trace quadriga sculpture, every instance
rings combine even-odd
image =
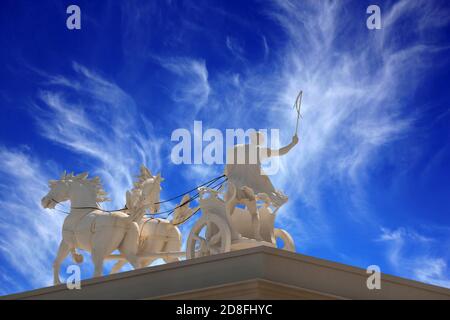
[[[261,192],[256,194],[252,188],[245,186],[240,189],[253,197],[244,201],[236,201],[237,187],[228,180],[226,193],[204,185],[198,189],[199,206],[190,208],[191,199],[188,194],[183,197],[179,205],[174,208],[173,220],[155,218],[152,214],[160,214],[160,195],[162,178],[159,174],[155,176],[143,165],[140,175],[132,190],[126,193],[126,207],[118,211],[109,212],[98,208],[97,203],[107,200],[98,177],[89,180],[87,172],[76,176],[63,174],[60,180],[50,180],[50,191],[42,200],[43,208],[54,208],[58,204],[65,201],[71,201],[71,211],[64,221],[61,244],[54,264],[54,283],[59,284],[59,269],[61,263],[70,252],[75,262],[82,263],[82,256],[77,253],[76,248],[91,252],[95,268],[94,276],[101,276],[104,260],[117,260],[111,272],[118,272],[125,263],[130,262],[135,269],[149,265],[158,258],[162,258],[166,263],[176,261],[184,255],[188,259],[261,245],[277,246],[277,239],[281,239],[283,243],[282,249],[295,251],[294,243],[290,235],[285,230],[274,228],[276,213],[282,204],[287,201],[287,197],[278,198],[279,193],[270,195]],[[181,251],[182,244],[180,231],[177,226],[185,222],[199,210],[203,213],[193,226],[189,234],[186,253]],[[237,203],[244,203],[246,208],[237,207]],[[255,208],[257,215],[253,214],[249,207]],[[144,219],[147,209],[151,217]],[[214,188],[221,188],[224,181]],[[112,254],[115,250],[119,250],[119,254]]]

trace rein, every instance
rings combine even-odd
[[[218,191],[222,186],[228,179],[225,174],[208,181],[190,190],[169,199],[162,201],[157,202],[153,204],[160,204],[168,202],[181,197],[194,191],[203,186],[209,187],[220,179],[225,177],[225,180],[221,181],[217,184],[211,187],[212,189],[219,187]],[[199,197],[198,191],[193,197],[186,201],[169,210],[158,212],[145,214],[144,216],[152,216],[166,214],[168,215],[164,218],[167,218],[177,209],[193,201]],[[122,212],[128,209],[126,206],[122,208],[115,210],[105,210],[98,207],[71,207],[71,209],[88,209],[97,210],[108,213],[117,212]],[[199,209],[196,209],[193,214],[183,221],[181,223],[185,222],[187,220],[191,217],[196,213],[197,213]],[[64,211],[57,208],[52,208],[55,210],[67,214],[71,213]],[[52,198],[50,199],[57,204],[62,204],[62,203]]]

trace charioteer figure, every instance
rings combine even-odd
[[[258,131],[251,135],[249,144],[240,144],[235,146],[227,152],[227,163],[225,169],[225,174],[228,178],[228,182],[233,184],[236,189],[236,194],[233,206],[238,204],[245,205],[251,214],[254,233],[254,238],[259,241],[262,240],[260,233],[260,226],[259,217],[256,204],[256,195],[260,193],[264,193],[271,199],[272,203],[275,207],[279,207],[289,200],[282,192],[275,189],[268,175],[266,175],[261,167],[261,162],[270,157],[286,155],[298,142],[298,136],[295,134],[289,144],[277,150],[271,149],[264,146],[265,137],[263,132]],[[239,236],[235,234],[234,237]]]
[[[261,241],[262,239],[260,231],[260,221],[256,203],[257,199],[256,194],[265,194],[270,198],[272,205],[278,208],[289,200],[282,192],[275,189],[269,178],[264,172],[261,167],[261,162],[270,157],[286,155],[299,141],[297,134],[299,122],[302,96],[302,91],[300,91],[293,106],[297,113],[297,117],[296,128],[291,143],[277,150],[264,147],[265,138],[263,132],[255,132],[250,138],[250,144],[245,144],[237,145],[227,152],[227,162],[225,172],[231,187],[236,190],[228,190],[225,199],[230,200],[233,193],[232,208],[230,211],[230,216],[233,214],[235,205],[240,204],[245,205],[251,214],[254,239]],[[242,236],[232,227],[232,238],[235,240]]]

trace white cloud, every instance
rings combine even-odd
[[[0,182],[0,232],[2,236],[0,240],[0,252],[8,262],[9,268],[13,269],[22,277],[27,279],[27,284],[36,287],[51,285],[52,281],[52,263],[60,238],[63,215],[50,212],[41,208],[40,201],[47,188],[47,182],[49,178],[47,169],[34,159],[30,157],[28,153],[22,150],[10,150],[0,147]],[[23,289],[23,284],[18,284],[13,278],[4,276],[4,286],[9,287],[9,292]],[[7,270],[0,270],[1,273],[7,274]]]
[[[380,236],[377,240],[385,243],[389,246],[386,254],[388,261],[401,276],[436,285],[450,288],[450,270],[444,256],[439,256],[435,253],[436,249],[434,245],[438,240],[425,236],[413,230],[406,228],[399,228],[393,231],[382,227]]]
[[[131,186],[134,175],[138,172],[140,164],[145,164],[153,171],[159,170],[161,165],[160,158],[160,151],[162,147],[162,139],[153,133],[153,128],[151,122],[138,116],[134,100],[119,87],[92,71],[74,62],[73,66],[75,73],[74,77],[52,76],[47,76],[51,89],[41,90],[39,94],[39,100],[35,105],[35,111],[34,116],[41,130],[41,134],[71,151],[85,155],[95,163],[91,164],[91,174],[97,174],[101,176],[114,202],[109,206],[118,207],[123,205],[125,190]]]
[[[362,44],[352,49],[337,49],[335,41],[347,22],[342,15],[342,8],[338,3],[320,2],[308,2],[307,6],[283,1],[277,4],[281,7],[271,15],[286,31],[290,39],[283,55],[283,67],[276,88],[282,88],[277,97],[276,106],[268,116],[273,118],[272,125],[284,128],[286,140],[295,126],[295,113],[288,109],[300,88],[304,91],[302,111],[304,118],[301,123],[300,135],[301,143],[287,159],[292,167],[296,168],[298,180],[287,174],[279,182],[287,188],[292,188],[295,180],[295,187],[308,203],[316,205],[318,186],[326,179],[338,179],[359,186],[360,179],[364,177],[364,170],[376,157],[376,151],[382,146],[400,137],[411,125],[413,118],[399,117],[400,105],[394,102],[410,87],[402,84],[403,78],[415,62],[418,52],[414,50],[395,51],[383,57],[385,61],[379,62],[380,57],[378,52],[374,51],[375,42],[371,42],[369,33],[356,38]],[[395,93],[392,88],[400,89]]]
[[[360,223],[372,223],[376,220],[365,200],[365,185],[368,172],[378,160],[381,148],[403,137],[414,125],[415,113],[404,114],[403,109],[426,72],[427,59],[436,48],[426,40],[426,35],[419,35],[399,49],[392,40],[396,33],[395,27],[387,27],[379,31],[364,30],[360,33],[353,33],[351,25],[366,23],[362,14],[361,21],[347,15],[343,4],[336,2],[309,1],[305,2],[285,1],[275,1],[270,11],[266,12],[285,32],[288,39],[283,49],[271,52],[280,64],[277,69],[268,73],[263,68],[241,77],[241,87],[246,93],[261,92],[258,103],[266,113],[268,126],[281,129],[283,143],[289,142],[295,127],[296,115],[294,110],[290,109],[299,89],[303,90],[302,120],[300,126],[300,143],[283,160],[282,169],[278,175],[272,177],[274,184],[290,196],[290,201],[300,200],[312,210],[300,213],[294,210],[280,212],[280,219],[283,214],[293,215],[288,219],[312,226],[304,232],[312,232],[316,229],[329,230],[327,214],[322,206],[324,202],[323,186],[332,183],[345,193],[344,197],[349,204],[346,211],[353,220]],[[436,13],[431,10],[424,10],[414,14],[430,16]],[[405,2],[404,6],[394,8],[406,14],[410,13]],[[385,7],[383,15],[389,16],[391,10]],[[346,45],[342,47],[341,38],[345,37]],[[430,29],[436,25],[427,25]]]
[[[332,245],[333,227],[329,223],[329,214],[323,206],[327,195],[323,194],[324,186],[334,184],[336,190],[341,190],[343,200],[347,203],[345,211],[350,219],[362,225],[378,225],[378,218],[366,201],[366,188],[367,178],[379,159],[384,147],[403,138],[414,126],[417,113],[404,113],[404,108],[409,104],[418,84],[426,75],[427,63],[439,47],[431,42],[420,32],[398,46],[396,26],[393,18],[388,18],[393,22],[379,31],[363,30],[358,32],[350,26],[365,25],[364,11],[360,18],[347,14],[344,3],[313,1],[300,2],[275,0],[269,10],[263,12],[284,30],[286,39],[283,47],[271,50],[271,63],[255,66],[247,65],[239,71],[239,82],[234,71],[214,77],[212,84],[215,94],[210,99],[217,116],[207,120],[209,125],[233,127],[280,128],[282,144],[289,143],[295,127],[296,115],[291,107],[299,89],[303,90],[302,118],[299,131],[300,143],[286,156],[282,158],[280,172],[271,178],[275,186],[285,192],[290,198],[289,204],[281,209],[277,221],[286,225],[299,225],[302,229],[296,231],[303,240],[316,239],[319,231],[322,242]],[[423,10],[410,9],[423,5],[423,0],[417,5],[403,1],[401,6],[383,7],[383,17],[391,17],[395,10],[411,18],[412,14],[422,17],[421,30],[429,30],[440,25],[432,22],[432,17],[443,17],[426,4]],[[237,39],[228,38],[226,44],[232,52]],[[304,212],[297,211],[299,202],[309,209]]]
[[[245,51],[244,49],[237,39],[230,36],[227,36],[226,39],[226,45],[227,47],[234,57],[241,60],[245,58]],[[266,44],[265,41],[264,44]]]
[[[205,61],[191,58],[187,58],[161,58],[157,59],[164,68],[170,71],[178,77],[179,79],[171,89],[171,96],[174,101],[194,105],[198,111],[208,102],[208,98],[211,92],[211,89],[208,80],[208,72]]]
[[[439,286],[450,288],[449,268],[446,261],[441,258],[424,257],[415,261],[417,266],[414,270],[416,280],[417,279],[424,282]]]
[[[145,164],[155,172],[161,168],[160,155],[163,140],[154,134],[151,122],[137,116],[135,102],[121,88],[92,71],[74,62],[73,67],[75,72],[72,77],[56,76],[40,73],[47,80],[31,110],[42,135],[67,149],[67,157],[76,157],[76,153],[85,156],[83,167],[93,175],[100,175],[113,202],[104,206],[110,208],[123,207],[125,191],[130,188],[140,164]],[[24,285],[20,285],[11,278],[4,277],[9,292],[52,285],[52,262],[59,244],[64,215],[56,212],[42,209],[39,201],[48,189],[47,180],[59,178],[59,168],[42,165],[37,158],[33,158],[22,150],[12,150],[0,147],[0,178],[1,183],[0,208],[1,229],[0,251],[13,269],[25,279]],[[91,275],[92,264],[88,260],[82,267],[84,273]],[[52,160],[48,157],[45,163]]]

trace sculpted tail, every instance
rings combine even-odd
[[[82,255],[78,253],[77,253],[75,249],[72,249],[71,252],[72,258],[75,263],[80,264],[82,263],[84,259]]]

